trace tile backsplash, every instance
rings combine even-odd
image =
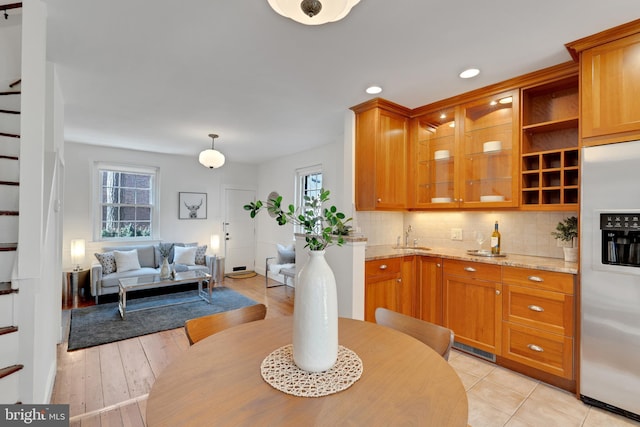
[[[417,245],[439,248],[474,249],[479,247],[475,237],[477,231],[483,232],[486,238],[482,249],[489,249],[489,240],[496,220],[498,221],[501,235],[501,251],[506,253],[557,258],[563,258],[563,251],[551,234],[558,222],[569,216],[577,216],[576,212],[552,211],[530,212],[494,211],[472,212],[467,211],[455,212],[361,212],[355,212],[355,227],[368,238],[368,245],[395,244],[399,235],[404,242],[404,232],[410,224],[412,228],[409,238],[410,245],[418,238]],[[451,228],[463,229],[462,241],[451,240]]]

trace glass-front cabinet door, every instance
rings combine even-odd
[[[518,130],[519,104],[518,91],[510,91],[476,101],[462,106],[461,153],[461,172],[460,195],[461,207],[498,207],[518,205],[518,196],[517,163],[519,154],[518,145]]]
[[[414,119],[413,128],[414,135],[412,156],[413,160],[413,203],[415,208],[436,207],[448,207],[457,206],[458,195],[455,164],[457,155],[456,132],[456,108],[452,107],[418,116]]]

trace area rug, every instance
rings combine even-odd
[[[224,276],[235,279],[242,279],[249,278],[257,276],[257,273],[254,271],[241,271],[239,272],[229,273]]]
[[[138,308],[157,307],[138,311],[127,312],[125,319],[121,319],[117,302],[104,304],[83,308],[79,308],[71,310],[71,316],[68,346],[68,351],[90,347],[184,326],[186,320],[206,315],[230,310],[257,304],[257,302],[225,287],[215,287],[213,291],[212,299],[213,303],[209,304],[198,297],[197,290],[127,300],[127,308],[131,310]],[[166,306],[167,303],[185,302],[181,304]]]

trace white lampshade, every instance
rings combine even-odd
[[[301,4],[300,0],[267,0],[272,9],[282,16],[289,18],[297,22],[307,25],[319,25],[340,20],[346,16],[350,11],[361,0],[321,0],[322,7],[318,14],[312,17],[305,14],[301,8]]]
[[[211,236],[210,243],[210,247],[213,254],[217,255],[217,254],[220,249],[220,236],[217,234],[212,234]]]
[[[80,270],[80,263],[84,262],[85,252],[85,239],[72,239],[70,245],[70,251],[72,262],[76,270]]]
[[[199,162],[204,166],[210,168],[218,168],[224,165],[225,161],[225,156],[220,152],[214,149],[208,149],[203,151],[199,155]]]

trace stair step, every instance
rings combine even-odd
[[[0,92],[0,96],[5,95],[17,95],[21,94],[21,91],[3,91],[5,92]]]
[[[17,243],[0,243],[0,252],[9,251],[13,251],[17,250]]]
[[[14,293],[16,293],[20,290],[16,289],[11,288],[11,282],[0,282],[0,295],[4,295]]]
[[[8,376],[23,369],[24,366],[21,364],[18,364],[10,366],[0,369],[0,378],[3,378]]]
[[[19,157],[15,156],[1,155],[0,154],[0,159],[15,160],[19,160]]]
[[[9,114],[13,114],[17,115],[21,113],[20,111],[12,110],[0,109],[0,113]]]
[[[9,181],[0,181],[0,185],[18,186],[19,184],[19,182]]]
[[[0,136],[2,136],[14,138],[20,138],[20,136],[19,134],[15,134],[9,133],[0,132]]]
[[[6,327],[0,327],[0,335],[3,335],[13,333],[18,331],[18,327],[16,326],[10,326]]]

